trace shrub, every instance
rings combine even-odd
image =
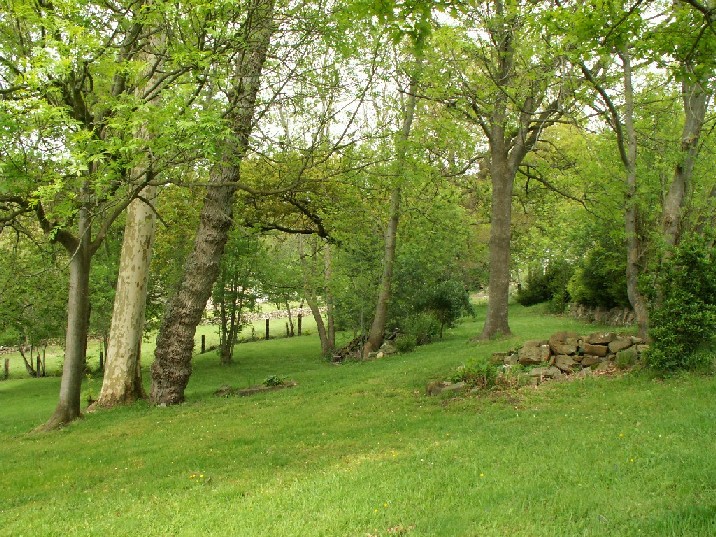
[[[516,298],[517,302],[524,306],[529,306],[541,303],[549,303],[549,311],[556,313],[562,313],[569,301],[568,283],[574,272],[573,267],[567,262],[563,260],[552,261],[542,270],[530,271],[524,286],[518,292]]]
[[[600,307],[608,309],[615,307],[629,307],[629,302],[626,290],[625,262],[622,248],[615,245],[605,245],[598,244],[589,249],[576,267],[567,285],[567,289],[572,301],[590,307]]]
[[[395,340],[395,345],[397,350],[401,353],[405,353],[412,352],[416,346],[416,339],[414,336],[406,334],[400,334]]]
[[[713,246],[702,237],[687,237],[673,252],[672,256],[664,265],[657,281],[657,295],[654,300],[650,320],[652,345],[646,356],[647,365],[656,371],[667,372],[683,369],[697,369],[704,366],[703,362],[712,359],[712,354],[703,350],[709,346],[716,335],[716,257]]]
[[[416,345],[422,345],[431,343],[436,336],[440,333],[440,324],[434,316],[426,312],[422,312],[414,315],[404,321],[403,331],[406,336],[412,337]]]
[[[431,291],[427,292],[418,305],[419,310],[430,314],[436,319],[439,324],[439,335],[442,339],[444,328],[453,326],[464,314],[473,315],[474,313],[468,294],[464,286],[461,282],[450,279],[441,282],[434,287]]]

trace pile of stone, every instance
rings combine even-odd
[[[529,370],[528,374],[536,385],[547,379],[553,379],[576,373],[609,371],[617,367],[626,368],[636,363],[648,346],[638,337],[626,335],[618,335],[612,332],[591,334],[587,336],[582,336],[574,332],[559,332],[554,334],[547,340],[527,340],[519,350],[506,353],[493,353],[492,363],[508,366],[519,364],[526,366],[537,366]]]

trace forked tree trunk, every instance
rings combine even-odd
[[[41,432],[55,429],[80,417],[81,387],[86,359],[86,348],[89,312],[89,286],[91,254],[89,244],[89,225],[87,209],[82,207],[79,215],[78,240],[73,250],[67,249],[71,257],[69,268],[68,319],[65,346],[65,353],[58,405],[49,420],[38,428]]]
[[[156,195],[156,187],[150,186],[143,190],[140,198],[134,200],[128,207],[112,318],[102,388],[96,405],[102,407],[110,407],[122,404],[126,404],[145,397],[141,379],[140,353],[144,322],[149,273],[156,222],[155,213],[151,205]]]

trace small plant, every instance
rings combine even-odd
[[[399,353],[407,353],[411,352],[415,349],[416,345],[416,341],[415,337],[408,335],[399,335],[395,340],[395,346]]]
[[[451,378],[451,382],[464,382],[467,384],[478,388],[487,389],[494,387],[496,384],[498,376],[498,368],[486,362],[480,362],[473,364],[460,366],[456,372]]]
[[[274,387],[283,385],[285,382],[285,377],[280,377],[276,375],[271,375],[264,380],[262,384],[267,387]]]

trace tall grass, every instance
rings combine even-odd
[[[424,396],[427,381],[449,376],[462,362],[484,359],[527,338],[543,337],[558,329],[593,330],[570,320],[534,314],[534,310],[516,307],[511,310],[514,338],[470,345],[467,340],[478,332],[481,318],[460,325],[439,342],[411,353],[369,362],[333,365],[321,360],[316,336],[246,343],[237,347],[237,364],[222,368],[213,352],[196,357],[185,405],[158,409],[144,403],[92,414],[58,432],[38,435],[26,432],[46,419],[55,405],[59,379],[11,379],[0,384],[0,535],[148,535],[345,536],[390,535],[435,536],[716,535],[716,385],[713,378],[686,376],[658,382],[638,374],[551,384],[506,395],[475,395],[454,400]],[[274,374],[298,381],[294,388],[247,397],[216,398],[212,394],[221,384],[244,388]]]

